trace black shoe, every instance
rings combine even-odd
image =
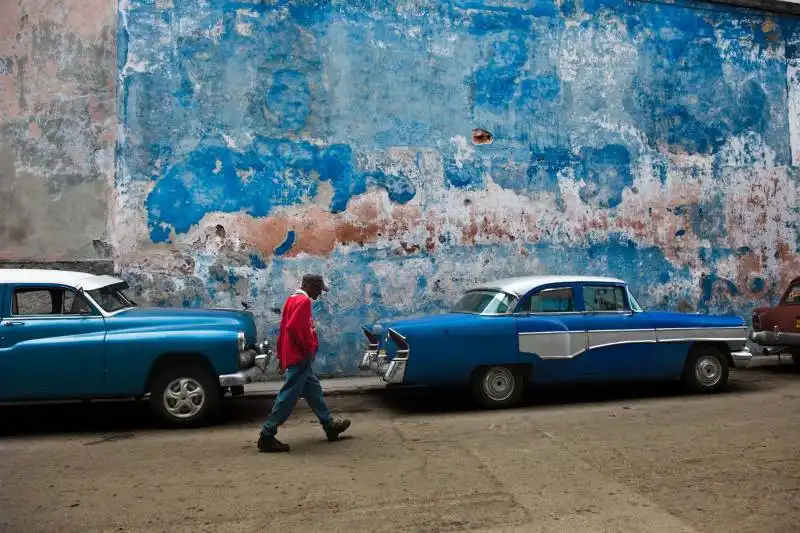
[[[273,436],[271,436],[260,434],[257,444],[258,449],[260,452],[271,453],[275,453],[290,452],[290,446],[279,441]]]
[[[332,423],[330,427],[326,428],[325,431],[328,441],[334,441],[339,439],[339,435],[348,429],[351,424],[350,420],[344,419],[345,420],[336,421]]]

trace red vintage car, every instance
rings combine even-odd
[[[753,342],[765,347],[767,352],[778,353],[785,351],[791,354],[795,364],[800,365],[800,277],[796,277],[790,283],[777,305],[770,307],[761,307],[754,309],[752,317],[752,326],[753,330],[750,337]]]

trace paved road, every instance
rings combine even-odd
[[[800,372],[790,366],[757,368],[732,373],[731,391],[711,396],[691,396],[672,386],[631,386],[540,389],[521,408],[492,412],[477,411],[459,393],[426,391],[331,398],[333,409],[355,420],[347,440],[328,444],[306,407],[282,429],[280,437],[295,447],[290,455],[259,455],[253,446],[257,425],[271,407],[268,398],[228,401],[224,420],[217,427],[188,431],[166,431],[152,427],[142,405],[118,404],[0,409],[0,531],[19,532],[232,531],[390,531],[725,532],[800,532]]]

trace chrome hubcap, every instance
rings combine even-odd
[[[715,385],[720,381],[722,374],[722,368],[721,364],[717,358],[710,356],[703,356],[696,361],[695,374],[698,382],[704,386],[710,387]]]
[[[515,380],[513,373],[509,369],[501,367],[496,367],[491,369],[484,375],[483,384],[484,392],[488,398],[494,401],[503,401],[509,398],[514,390]]]
[[[206,398],[206,392],[199,382],[191,378],[179,378],[174,380],[168,385],[163,394],[163,403],[166,410],[169,414],[177,418],[183,419],[190,418],[198,414],[204,405]]]

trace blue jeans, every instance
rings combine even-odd
[[[277,429],[290,415],[298,399],[302,396],[317,416],[323,427],[327,429],[333,422],[332,416],[324,400],[320,382],[312,367],[312,359],[310,358],[286,369],[284,383],[273,405],[271,413],[262,427],[261,433],[268,436],[273,436],[277,433]]]

